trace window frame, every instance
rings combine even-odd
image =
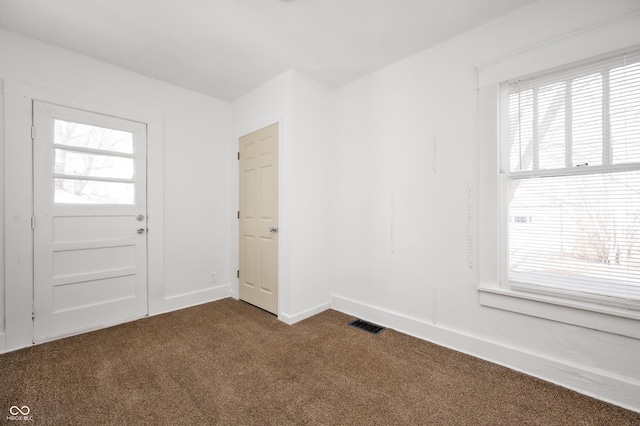
[[[478,264],[476,289],[480,306],[553,321],[637,339],[640,339],[640,313],[633,310],[565,298],[560,295],[547,295],[524,291],[520,291],[505,287],[503,260],[501,256],[504,232],[501,220],[506,214],[501,203],[501,179],[505,177],[500,172],[500,138],[502,126],[506,125],[500,115],[500,97],[501,83],[521,77],[544,73],[581,62],[591,62],[618,54],[640,49],[640,33],[636,30],[640,22],[640,15],[634,15],[601,25],[588,26],[576,32],[563,34],[546,40],[542,43],[532,45],[488,59],[476,66],[478,106],[478,171],[479,175],[477,245],[476,255]]]
[[[501,125],[498,134],[499,146],[500,224],[500,287],[517,292],[523,292],[575,302],[580,302],[597,306],[601,305],[640,313],[640,301],[624,299],[619,297],[593,294],[524,282],[512,281],[509,276],[510,260],[509,239],[510,217],[508,198],[508,190],[510,182],[520,179],[538,179],[549,177],[600,175],[611,172],[640,171],[640,163],[631,163],[613,164],[611,157],[603,153],[610,152],[611,140],[603,129],[602,142],[603,164],[584,167],[576,167],[568,163],[569,159],[565,157],[565,166],[561,168],[543,169],[535,168],[535,159],[538,153],[533,153],[534,163],[531,170],[512,170],[510,162],[511,144],[509,122],[510,104],[509,97],[512,93],[512,86],[523,80],[535,80],[529,87],[536,93],[539,87],[583,77],[593,73],[609,71],[614,67],[614,60],[628,56],[633,58],[633,63],[639,63],[640,48],[615,53],[544,71],[528,76],[501,82],[499,92],[499,117]],[[608,123],[610,115],[609,104],[605,114],[603,109],[603,124]],[[603,94],[609,94],[610,88],[604,85],[602,89]],[[570,142],[565,142],[565,151],[571,148]],[[534,140],[534,151],[539,148]],[[533,133],[538,126],[534,124]]]

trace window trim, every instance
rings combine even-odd
[[[517,80],[521,76],[545,72],[583,62],[592,62],[600,58],[637,50],[640,46],[640,34],[636,30],[640,22],[640,15],[634,14],[577,30],[541,43],[505,54],[477,66],[478,90],[478,136],[479,140],[478,161],[479,171],[478,248],[478,292],[480,305],[488,307],[634,338],[640,340],[640,316],[637,311],[594,304],[587,301],[570,300],[561,297],[524,292],[513,289],[504,288],[506,268],[502,267],[503,260],[500,255],[504,242],[501,219],[508,216],[500,200],[504,196],[500,180],[506,178],[504,171],[500,172],[501,160],[498,139],[502,127],[507,125],[500,115],[501,82]]]
[[[493,288],[481,285],[476,288],[479,292],[480,305],[484,306],[555,321],[632,338],[640,339],[640,313],[623,309],[552,296],[518,291],[513,289]]]

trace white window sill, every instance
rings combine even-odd
[[[598,305],[581,301],[575,301],[562,298],[519,291],[502,288],[483,286],[478,286],[481,305],[536,317],[565,323],[633,338],[640,339],[640,312]]]

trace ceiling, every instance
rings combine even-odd
[[[0,27],[185,88],[230,102],[289,69],[297,69],[333,89],[498,17],[538,0],[191,0],[0,0]]]

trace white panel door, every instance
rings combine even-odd
[[[240,252],[239,295],[241,299],[275,314],[278,314],[278,235],[277,231],[278,217],[278,124],[272,125],[240,138]]]
[[[38,101],[33,101],[34,139],[34,343],[127,321],[147,315],[146,230],[146,126],[140,123]]]

